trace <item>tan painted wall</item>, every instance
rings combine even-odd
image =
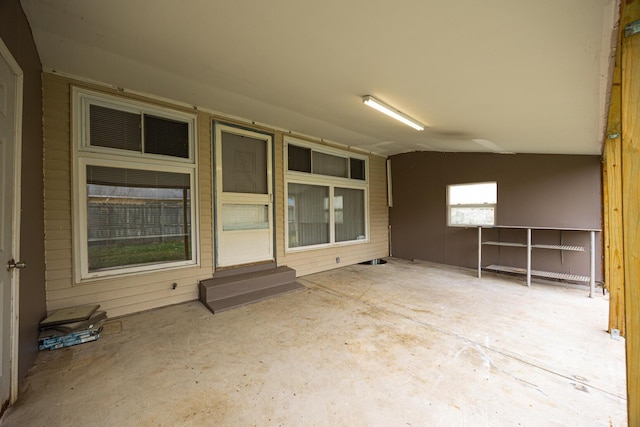
[[[199,111],[197,127],[197,148],[199,204],[200,266],[182,268],[101,279],[78,284],[73,274],[72,198],[74,194],[72,187],[71,92],[72,85],[83,87],[193,113],[193,110],[118,91],[109,87],[93,85],[52,74],[44,73],[43,79],[44,131],[45,228],[47,311],[75,305],[97,303],[112,317],[196,299],[198,295],[197,281],[214,276],[214,255],[212,149],[212,120],[219,120],[274,133],[276,237],[276,260],[278,265],[287,265],[297,270],[298,276],[382,257],[388,255],[388,213],[386,197],[386,165],[384,157],[370,156],[369,162],[370,243],[299,252],[294,254],[285,254],[284,193],[284,158],[282,133],[271,129],[260,127]],[[176,289],[171,289],[174,282],[178,285]],[[336,264],[336,257],[340,257],[341,262]]]

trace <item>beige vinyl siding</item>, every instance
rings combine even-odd
[[[386,158],[374,155],[368,155],[369,175],[369,242],[341,245],[327,248],[303,250],[292,252],[287,252],[285,235],[286,231],[285,214],[286,201],[284,200],[285,188],[285,166],[284,139],[281,133],[275,139],[275,154],[276,216],[276,222],[278,226],[276,239],[277,245],[277,265],[286,265],[296,270],[297,275],[301,276],[383,257],[388,256],[388,214],[386,168]]]
[[[282,132],[278,132],[274,138],[274,147],[273,151],[274,161],[274,192],[275,196],[274,200],[275,206],[275,231],[274,229],[276,244],[276,260],[278,265],[286,265],[284,258],[286,243],[285,237],[286,233],[285,214],[286,202],[284,198],[284,191],[285,187],[284,178],[284,140]]]
[[[212,213],[213,200],[212,179],[212,152],[211,117],[207,114],[199,112],[197,120],[198,131],[197,132],[197,140],[198,150],[197,155],[198,165],[197,176],[199,200],[199,217],[195,218],[199,221],[199,233],[200,237],[199,242],[200,263],[202,270],[201,274],[206,274],[199,279],[212,277],[214,266],[213,240]]]
[[[198,248],[200,265],[113,277],[78,283],[73,274],[72,197],[76,196],[72,188],[72,152],[71,123],[72,115],[70,99],[71,86],[75,85],[135,99],[166,107],[186,111],[177,107],[128,95],[122,95],[117,91],[91,85],[54,75],[44,73],[43,78],[44,126],[45,220],[46,282],[48,311],[75,305],[88,304],[99,304],[112,317],[171,304],[197,299],[198,295],[197,281],[213,276],[212,185],[210,115],[199,112],[197,116],[197,151],[198,169],[197,173],[199,214],[198,219],[199,237]],[[177,289],[172,289],[173,283],[177,283]]]
[[[92,84],[45,72],[43,79],[44,129],[45,225],[47,311],[82,304],[99,304],[112,317],[191,300],[198,299],[198,281],[214,276],[214,181],[212,160],[212,122],[216,120],[274,134],[275,223],[276,259],[278,265],[286,265],[297,270],[299,276],[382,257],[388,256],[388,218],[385,157],[368,155],[369,175],[369,242],[289,253],[285,253],[285,171],[282,132],[228,118],[186,108],[128,93],[124,93],[109,87]],[[76,194],[73,188],[72,153],[72,130],[71,86],[81,87],[173,109],[197,114],[197,161],[198,221],[199,235],[198,248],[200,265],[97,279],[81,283],[74,278],[73,258],[74,254],[72,201]],[[177,286],[176,290],[171,289],[174,282]],[[336,257],[340,257],[340,263],[336,263]]]
[[[43,74],[43,84],[44,172],[44,189],[45,253],[46,267],[45,274],[47,294],[47,300],[51,291],[72,286],[72,256],[71,167],[71,149],[69,84],[61,79],[53,78],[49,75]],[[64,218],[64,226],[59,228],[60,217]],[[57,227],[55,221],[59,221]]]

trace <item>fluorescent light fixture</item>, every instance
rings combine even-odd
[[[372,96],[368,95],[363,97],[364,104],[377,110],[409,126],[419,131],[423,131],[425,126],[416,120],[403,113],[382,101]]]

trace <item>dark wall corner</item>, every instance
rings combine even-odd
[[[44,239],[43,165],[42,94],[42,67],[30,27],[19,0],[0,0],[0,36],[21,68],[24,74],[22,130],[21,234],[20,245],[21,258],[28,266],[20,271],[19,290],[19,359],[18,364],[20,380],[24,377],[35,360],[38,350],[37,340],[39,329],[39,323],[46,314]]]

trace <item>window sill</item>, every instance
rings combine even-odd
[[[304,252],[316,250],[321,250],[330,249],[348,246],[358,245],[370,243],[370,239],[363,239],[361,240],[356,240],[343,242],[324,244],[304,246],[300,247],[286,248],[285,250],[285,254]]]
[[[180,270],[192,268],[199,268],[202,266],[197,262],[183,262],[179,263],[165,264],[161,266],[157,265],[144,267],[104,271],[95,273],[90,273],[86,276],[74,281],[74,286],[79,286],[93,284],[100,282],[139,276],[144,275],[163,274],[170,271]]]

